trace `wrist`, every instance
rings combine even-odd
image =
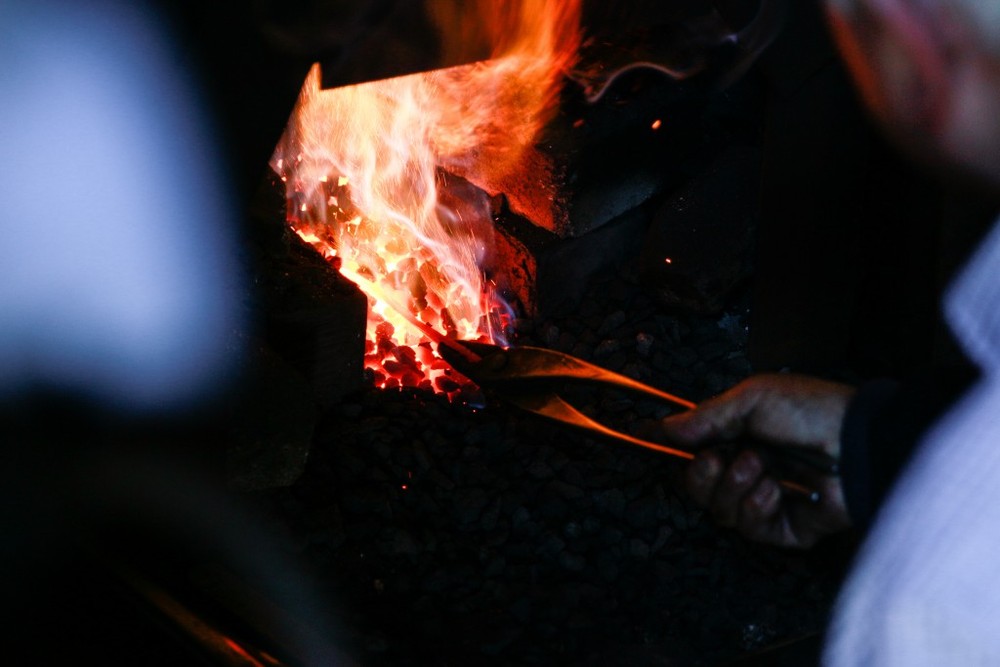
[[[874,475],[872,467],[872,423],[899,391],[899,383],[889,379],[876,379],[863,384],[847,406],[841,431],[840,454],[840,472],[843,497],[847,511],[853,525],[863,530],[869,526],[877,510],[878,500],[874,491]]]

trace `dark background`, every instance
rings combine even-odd
[[[765,101],[758,134],[763,161],[750,296],[749,360],[755,371],[788,369],[859,380],[882,375],[905,376],[929,364],[963,362],[941,319],[938,305],[944,286],[994,216],[992,201],[967,186],[942,182],[889,144],[865,114],[834,51],[816,0],[792,1],[784,30],[746,76]],[[47,521],[65,499],[93,484],[75,484],[87,470],[74,464],[96,449],[114,454],[138,442],[168,458],[193,462],[175,482],[197,488],[217,482],[222,456],[213,415],[180,415],[176,423],[123,423],[66,397],[45,396],[3,407],[0,431],[13,446],[6,450],[6,564],[14,579],[7,605],[16,648],[35,658],[23,664],[47,664],[55,655],[83,655],[107,664],[194,664],[188,647],[137,604],[90,554],[79,547],[77,530],[91,515]],[[343,43],[379,25],[396,3],[334,3],[330,14],[317,3],[176,2],[163,6],[215,111],[219,137],[242,200],[249,203],[267,172],[267,162],[283,128],[309,65],[316,59],[351,58]],[[170,532],[151,537],[143,558],[170,560],[185,550],[159,551]],[[282,40],[280,34],[299,34],[303,23],[311,28],[307,40]],[[318,15],[330,20],[330,31],[318,30],[308,19]],[[418,63],[399,63],[403,70],[421,67]]]

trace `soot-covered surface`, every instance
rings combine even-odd
[[[257,499],[284,537],[284,546],[306,562],[316,588],[334,603],[349,644],[343,648],[364,665],[552,664],[718,665],[775,644],[822,631],[848,550],[840,545],[803,554],[754,545],[717,526],[688,500],[674,480],[683,463],[654,452],[593,439],[495,403],[475,409],[426,392],[369,390],[349,397],[322,418],[304,473],[293,486],[259,493]],[[595,279],[576,314],[556,321],[521,322],[517,341],[565,351],[694,400],[715,394],[752,372],[744,354],[748,311],[740,298],[720,316],[671,315],[647,298],[629,266]],[[581,395],[585,409],[607,423],[638,430],[668,413],[669,408],[638,402],[625,395]]]

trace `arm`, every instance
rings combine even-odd
[[[849,405],[845,415],[841,440],[841,477],[847,509],[854,526],[861,530],[867,530],[884,499],[924,433],[978,376],[971,364],[932,368],[903,382],[884,379],[874,380],[862,385]]]

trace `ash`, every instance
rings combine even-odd
[[[718,665],[753,655],[768,647],[822,632],[847,558],[840,544],[802,554],[755,545],[716,525],[687,499],[677,480],[683,462],[646,450],[594,439],[492,401],[479,409],[425,392],[369,389],[329,410],[319,425],[305,471],[293,485],[260,493],[258,498],[284,537],[284,547],[306,562],[315,587],[332,602],[351,645],[343,648],[363,665],[554,665]],[[748,307],[740,294],[722,314],[711,316],[669,313],[652,301],[628,267],[596,277],[575,314],[558,319],[518,322],[516,342],[555,348],[697,401],[721,391],[752,372],[745,354]],[[576,405],[605,423],[640,434],[670,410],[623,394],[575,396]]]

